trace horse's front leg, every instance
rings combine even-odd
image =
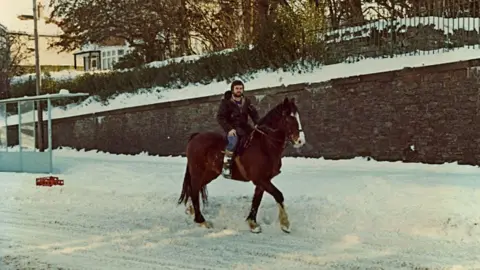
[[[290,224],[289,220],[284,204],[284,198],[282,192],[276,187],[271,183],[271,179],[268,180],[261,183],[265,191],[272,195],[277,203],[277,205],[279,209],[279,219],[282,231],[289,233],[290,231]]]
[[[281,173],[281,169],[280,171],[282,164],[281,157],[278,161],[277,165],[273,167],[275,168],[274,169],[272,177],[273,178],[280,174]]]
[[[249,214],[246,220],[247,221],[250,228],[250,231],[254,233],[260,233],[261,231],[261,226],[257,223],[257,219],[256,221],[258,211],[264,192],[264,188],[260,185],[256,185],[255,188],[254,195],[252,201],[251,209]]]

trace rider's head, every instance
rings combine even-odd
[[[244,85],[242,81],[238,80],[236,80],[231,83],[231,91],[233,96],[236,97],[241,97],[243,94],[244,89]]]

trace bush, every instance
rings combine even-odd
[[[144,57],[136,50],[132,51],[121,58],[120,58],[118,62],[114,64],[113,68],[116,69],[124,69],[137,67],[145,63]]]

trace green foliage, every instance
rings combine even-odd
[[[324,26],[326,25],[325,21],[324,6],[318,6],[313,2],[298,1],[293,3],[291,7],[282,6],[279,8],[276,20],[277,29],[278,28],[282,29],[282,33],[285,35],[282,40],[286,40],[290,43],[294,43],[298,49],[304,46],[309,46],[318,43],[318,34],[325,31]]]
[[[294,71],[300,63],[300,69],[317,66],[322,63],[324,44],[319,36],[326,31],[325,26],[326,17],[324,12],[325,8],[323,1],[298,1],[289,1],[289,5],[280,5],[266,22],[266,25],[262,31],[263,34],[260,36],[255,45],[266,54],[265,58],[270,59],[276,59],[271,67]]]

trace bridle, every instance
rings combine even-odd
[[[256,126],[254,129],[254,133],[256,131],[265,136],[267,139],[272,140],[278,142],[282,142],[282,140],[275,138],[274,138],[270,135]],[[276,132],[279,130],[277,129],[273,129],[267,126],[262,126],[262,128],[269,129],[270,132]]]
[[[283,145],[279,146],[283,149],[285,149],[289,140],[286,140],[286,136],[283,140],[275,138],[270,135],[256,126],[254,129],[250,138],[250,140],[252,139],[255,132],[257,132],[264,136],[269,142],[270,140],[270,144],[274,145],[274,148],[278,148],[279,147],[277,143],[282,143]],[[262,128],[266,128],[268,129],[272,132],[277,132],[278,130],[270,128],[271,127],[266,126],[262,126]]]
[[[270,135],[264,131],[259,128],[261,127],[255,126],[251,136],[253,137],[255,131],[263,135],[268,139],[275,142],[284,143],[283,148],[285,148],[288,143],[292,143],[292,140],[289,140],[288,137],[289,137],[286,132],[284,137],[283,140],[275,138]],[[265,125],[260,128],[268,129],[270,132],[274,133],[278,131],[278,129],[274,129]],[[286,119],[282,118],[282,123],[286,121],[284,120]],[[302,132],[302,130],[299,130],[299,132]]]

